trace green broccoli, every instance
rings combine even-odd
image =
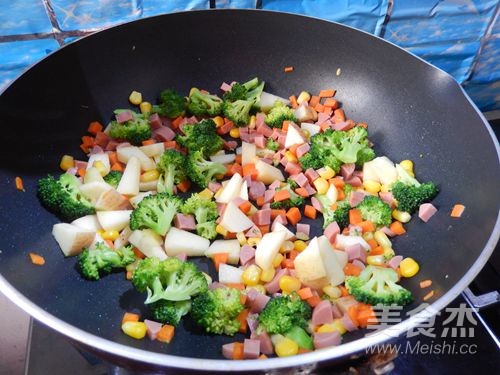
[[[108,274],[114,269],[119,268],[123,268],[134,262],[136,258],[131,245],[124,246],[117,250],[112,249],[102,242],[98,242],[93,249],[88,248],[84,248],[78,257],[79,270],[84,277],[90,280],[99,280],[101,275]]]
[[[234,83],[229,91],[225,93],[223,97],[224,101],[234,102],[238,100],[244,100],[252,102],[254,105],[260,103],[260,96],[263,90],[265,83],[261,81],[259,84],[258,78],[254,78],[242,84],[238,83]]]
[[[273,128],[281,128],[285,120],[296,122],[298,121],[294,113],[293,109],[289,107],[281,101],[276,101],[271,109],[265,118],[265,123]]]
[[[285,333],[285,336],[297,343],[299,347],[308,350],[312,350],[314,349],[314,345],[313,340],[309,334],[302,328],[295,326]]]
[[[80,217],[96,213],[90,201],[81,194],[80,189],[81,182],[73,175],[64,173],[57,180],[50,175],[38,181],[38,195],[41,202],[45,207],[54,213],[64,221],[72,221]]]
[[[151,138],[152,132],[147,116],[143,114],[139,114],[134,111],[117,109],[113,113],[118,114],[126,111],[130,111],[133,115],[133,119],[120,124],[115,120],[110,122],[109,129],[109,136],[118,139],[126,140],[135,145],[141,145],[142,141]]]
[[[271,208],[274,209],[283,209],[287,210],[293,207],[297,207],[303,205],[304,203],[304,198],[295,193],[289,183],[284,186],[276,189],[276,191],[283,190],[285,189],[289,191],[290,195],[290,198],[280,201],[271,203]]]
[[[299,188],[299,186],[294,180],[289,177],[288,179],[287,177],[286,183],[288,184],[290,188],[294,190],[298,188]]]
[[[308,322],[312,314],[311,307],[304,301],[294,293],[290,295],[285,295],[278,297],[271,298],[259,315],[259,330],[265,329],[266,332],[270,334],[285,334],[290,331],[294,327],[307,328]]]
[[[186,98],[182,96],[175,91],[171,89],[166,89],[161,92],[159,98],[159,104],[154,106],[152,110],[162,116],[165,116],[169,118],[175,118],[184,115],[186,108],[187,102]]]
[[[368,220],[372,222],[377,225],[383,226],[387,226],[391,224],[392,220],[392,211],[389,205],[388,205],[379,198],[371,195],[364,196],[364,200],[355,207],[360,210],[363,220]]]
[[[194,193],[187,199],[182,208],[182,212],[185,214],[190,214],[195,216],[196,222],[196,228],[198,235],[199,235],[212,241],[217,235],[216,229],[216,220],[218,217],[217,206],[215,202],[210,199],[203,198],[198,194]]]
[[[190,311],[191,307],[191,300],[180,301],[176,301],[160,300],[150,304],[148,306],[152,314],[154,320],[159,322],[176,326],[178,325],[182,317]]]
[[[325,228],[331,223],[336,221],[340,228],[341,229],[345,228],[349,226],[349,211],[351,208],[349,202],[345,201],[338,201],[336,210],[331,210],[328,205],[326,208],[323,204],[323,215],[324,221],[323,228]]]
[[[353,186],[351,184],[345,183],[344,182],[343,191],[346,198],[346,200],[353,190]]]
[[[392,193],[397,202],[398,210],[410,213],[411,214],[415,212],[422,203],[430,202],[438,194],[439,190],[437,186],[432,182],[428,182],[417,186],[411,185],[407,185],[400,181],[398,181],[392,185]]]
[[[117,188],[123,174],[122,172],[118,171],[110,171],[108,174],[103,177],[104,181],[108,183],[110,185],[115,188]]]
[[[193,88],[190,93],[188,104],[187,108],[189,112],[196,116],[216,116],[222,113],[222,99],[215,95],[212,95],[208,93],[202,93],[199,89]]]
[[[228,101],[224,101],[222,109],[224,116],[233,122],[237,127],[244,126],[248,124],[250,120],[250,111],[252,107],[253,103],[247,100],[237,100],[233,102]]]
[[[213,120],[209,119],[205,119],[198,123],[185,125],[182,129],[184,135],[177,135],[176,139],[179,144],[184,147],[187,148],[190,153],[196,151],[203,149],[203,157],[209,157],[222,149],[224,145],[224,141],[217,133],[216,126]]]
[[[206,188],[209,182],[213,180],[214,176],[220,174],[226,174],[226,168],[223,164],[216,162],[210,161],[205,159],[203,155],[203,149],[198,151],[192,152],[188,155],[186,167],[187,167],[187,174],[192,181],[202,188]]]
[[[398,275],[396,271],[391,268],[385,267],[380,267],[368,265],[359,276],[346,276],[345,285],[350,294],[358,301],[372,305],[380,304],[385,305],[395,304],[401,306],[411,303],[413,299],[411,292],[398,284]]]
[[[171,264],[166,267],[165,261],[161,261],[155,257],[148,257],[140,260],[136,268],[133,273],[132,282],[136,289],[140,292],[146,292],[148,287],[153,285],[155,278],[159,277],[161,281],[165,282],[168,276],[167,269],[172,269],[181,266],[178,262],[178,258],[173,257],[167,258]]]
[[[151,229],[158,234],[163,236],[167,233],[171,226],[171,223],[175,216],[180,210],[183,203],[182,199],[176,196],[173,196],[167,193],[157,193],[159,194],[146,196],[132,212],[130,216],[130,227],[132,230],[141,229]]]
[[[269,138],[266,144],[266,148],[272,151],[278,151],[278,150],[280,146],[278,142],[271,138]]]
[[[187,178],[185,170],[185,156],[179,151],[172,149],[166,149],[163,153],[156,167],[160,174],[157,186],[157,191],[161,193],[162,192],[173,194],[174,185],[182,182]]]
[[[194,298],[192,304],[191,315],[196,323],[205,329],[207,333],[234,335],[240,327],[240,322],[236,319],[244,307],[240,299],[240,291],[233,288],[223,287],[207,291]]]

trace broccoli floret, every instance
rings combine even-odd
[[[191,315],[196,323],[205,329],[207,333],[234,335],[240,327],[240,322],[236,319],[244,307],[240,299],[240,291],[233,288],[222,287],[217,289],[209,290],[197,296],[192,303]]]
[[[280,201],[271,203],[271,208],[274,209],[283,209],[287,210],[293,207],[297,207],[303,205],[304,203],[304,198],[295,193],[293,189],[291,188],[290,184],[286,184],[284,187],[278,188],[277,187],[276,191],[283,190],[285,189],[289,191],[290,195],[290,198]]]
[[[186,179],[185,164],[185,156],[179,151],[172,149],[166,149],[162,155],[156,167],[160,174],[157,186],[157,191],[172,194],[173,192],[174,185],[180,183]]]
[[[398,278],[397,272],[391,268],[373,266],[369,265],[357,276],[350,276],[346,277],[345,285],[350,294],[358,301],[372,305],[380,304],[385,305],[395,304],[401,306],[411,303],[413,298],[411,292],[403,287],[397,284]]]
[[[188,199],[186,201],[182,208],[182,212],[185,214],[191,214],[195,216],[196,222],[196,228],[198,235],[199,235],[210,240],[215,238],[217,236],[215,219],[216,220],[218,216],[217,207],[216,203],[212,200],[201,197],[200,195],[195,193]]]
[[[90,280],[99,280],[102,275],[110,273],[114,269],[119,268],[123,268],[135,261],[135,256],[131,245],[127,245],[117,250],[112,249],[100,241],[93,249],[88,248],[84,248],[78,257],[79,270],[84,277]]]
[[[224,101],[223,106],[223,112],[224,116],[233,122],[237,126],[244,126],[248,124],[250,120],[250,111],[252,107],[253,103],[247,100],[237,100],[233,102],[228,101]]]
[[[217,230],[216,232],[217,223],[214,221],[208,221],[210,222],[200,223],[196,224],[196,231],[198,235],[207,239],[212,240],[216,238],[217,236]]]
[[[360,210],[363,220],[368,220],[372,222],[377,225],[386,226],[390,225],[392,221],[392,211],[389,205],[388,205],[379,198],[374,196],[369,195],[364,197],[363,201],[355,207]]]
[[[159,194],[146,196],[132,212],[130,216],[130,227],[132,230],[141,229],[151,229],[158,234],[164,236],[171,227],[171,223],[175,215],[179,212],[183,202],[181,198],[165,193],[157,193]]]
[[[429,202],[438,194],[439,190],[437,186],[433,182],[429,182],[418,185],[420,186],[407,185],[402,182],[398,181],[392,185],[392,193],[397,202],[398,210],[411,213],[410,214],[415,212],[419,206],[423,203]]]
[[[289,186],[290,188],[294,190],[298,188],[299,188],[299,186],[293,179],[289,178],[287,178],[286,182]]]
[[[153,107],[153,111],[157,113],[162,116],[173,118],[184,115],[187,104],[186,98],[182,96],[175,91],[170,89],[166,89],[161,92],[159,98],[159,104]]]
[[[293,327],[307,328],[308,321],[311,317],[312,311],[309,305],[294,293],[287,296],[285,295],[278,297],[271,298],[262,311],[259,316],[259,329],[265,329],[268,334],[285,334],[290,331]]]
[[[215,122],[210,119],[206,119],[196,124],[187,124],[182,129],[185,135],[178,135],[176,138],[177,142],[182,146],[187,148],[190,153],[196,151],[203,149],[204,150],[203,157],[209,157],[222,149],[224,145],[224,140],[217,134]]]
[[[346,198],[350,195],[349,194],[353,191],[353,186],[351,184],[345,183],[344,182],[343,191]]]
[[[103,177],[104,181],[108,183],[110,185],[115,188],[117,188],[123,174],[122,172],[118,171],[110,171],[107,175]]]
[[[278,142],[273,139],[269,138],[266,144],[266,148],[272,151],[278,151],[278,150],[280,146]]]
[[[45,207],[54,213],[64,221],[72,221],[80,217],[96,213],[90,201],[81,194],[80,189],[81,182],[73,175],[64,173],[57,180],[50,175],[38,181],[38,195],[41,202]]]
[[[109,135],[113,138],[119,139],[126,140],[135,145],[139,145],[145,140],[150,139],[152,134],[150,125],[147,117],[143,114],[139,114],[133,111],[129,110],[115,110],[114,113],[118,114],[125,111],[130,111],[133,115],[133,119],[123,123],[119,123],[115,120],[110,123],[109,131]]]
[[[338,201],[336,210],[332,210],[328,207],[323,206],[323,215],[324,221],[323,228],[325,228],[331,223],[335,221],[339,225],[340,229],[345,228],[349,226],[349,211],[351,208],[349,202],[345,201]]]
[[[248,101],[252,103],[252,107],[253,106],[257,107],[257,105],[260,101],[260,97],[264,87],[265,83],[263,82],[259,82],[258,78],[254,78],[242,84],[238,83],[233,84],[230,91],[226,92],[223,97],[225,102],[234,102],[240,100]]]
[[[167,276],[165,264],[156,257],[151,257],[140,260],[136,268],[133,273],[132,282],[136,289],[141,292],[146,292],[147,288],[153,285],[155,278],[160,278],[160,280],[165,281]],[[176,263],[180,268],[180,263],[177,264],[178,258],[172,257],[173,258],[166,258],[174,260],[169,262]]]
[[[213,180],[214,176],[220,174],[226,174],[226,169],[224,165],[220,163],[211,161],[205,159],[203,155],[203,148],[202,150],[193,152],[188,155],[187,162],[187,174],[192,181],[202,188],[206,188],[209,182]]]
[[[180,301],[176,301],[160,300],[150,304],[148,306],[153,316],[154,320],[159,322],[176,326],[178,325],[182,317],[190,311],[191,307],[191,300]]]
[[[207,93],[202,93],[199,89],[193,88],[190,93],[189,100],[187,108],[188,108],[189,112],[196,116],[216,116],[221,114],[223,100],[217,96]]]
[[[285,120],[296,122],[298,121],[294,113],[293,109],[289,107],[281,101],[276,101],[270,111],[265,118],[265,123],[273,128],[281,128]]]

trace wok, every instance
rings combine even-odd
[[[387,339],[384,334],[366,338],[362,332],[345,335],[343,345],[299,356],[258,361],[226,361],[221,359],[220,344],[243,339],[204,335],[186,320],[179,328],[171,345],[132,339],[119,332],[123,311],[140,310],[144,316],[143,296],[135,292],[120,273],[110,275],[97,282],[84,281],[75,269],[75,259],[64,259],[50,232],[57,219],[40,206],[36,196],[36,181],[48,173],[58,173],[57,166],[62,154],[82,155],[78,148],[80,138],[92,120],[108,121],[113,109],[128,106],[127,97],[132,90],[142,91],[144,98],[155,98],[162,88],[172,87],[184,93],[194,86],[216,91],[222,81],[242,81],[256,75],[267,82],[266,91],[285,96],[305,90],[316,92],[323,88],[335,88],[348,116],[368,123],[376,151],[394,160],[413,159],[419,179],[436,181],[442,189],[434,204],[441,209],[427,225],[415,218],[407,227],[408,233],[394,240],[394,247],[399,254],[416,258],[422,267],[418,276],[403,282],[413,292],[416,301],[400,315],[404,320],[393,329],[402,333],[414,325],[418,316],[405,320],[405,312],[418,307],[426,291],[418,288],[418,281],[432,278],[435,297],[430,301],[436,310],[442,309],[466,287],[486,262],[499,238],[499,145],[490,127],[459,85],[449,75],[395,46],[371,35],[345,26],[301,16],[263,11],[219,10],[180,13],[148,18],[111,28],[82,39],[63,48],[35,65],[7,88],[0,97],[0,125],[3,143],[0,153],[0,286],[3,293],[37,319],[68,337],[78,345],[120,365],[142,370],[255,371],[270,369],[309,368],[343,360]],[[462,203],[467,207],[461,220],[449,218],[449,212],[454,203]],[[33,266],[26,255],[31,251],[44,255],[47,263],[42,267]],[[18,175],[24,178],[26,193],[15,190],[13,180]],[[202,268],[212,272],[208,260],[198,260]],[[284,74],[284,66],[294,66],[294,73]]]

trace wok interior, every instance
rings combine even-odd
[[[66,322],[103,338],[152,351],[199,358],[220,358],[220,344],[243,339],[202,334],[187,318],[178,329],[173,344],[166,345],[146,340],[136,341],[119,332],[123,311],[137,310],[146,316],[142,295],[135,292],[122,273],[112,274],[95,283],[83,280],[75,269],[75,259],[64,259],[50,233],[57,219],[41,207],[36,197],[36,180],[48,173],[57,174],[60,157],[66,153],[85,159],[78,147],[90,121],[108,122],[114,109],[128,106],[127,97],[132,90],[141,91],[144,98],[154,101],[160,90],[170,87],[185,93],[193,86],[217,92],[221,82],[241,81],[257,76],[266,82],[266,91],[286,97],[304,90],[315,93],[324,88],[334,88],[349,118],[369,123],[370,137],[378,154],[387,156],[395,161],[410,159],[414,161],[417,179],[439,183],[442,191],[434,202],[440,211],[426,225],[417,218],[406,226],[407,234],[392,241],[397,254],[414,257],[421,265],[420,274],[402,283],[414,293],[415,302],[400,315],[418,306],[428,291],[418,288],[419,281],[431,278],[437,299],[457,283],[479,257],[493,230],[498,212],[498,160],[495,147],[486,128],[455,82],[442,72],[390,45],[369,35],[336,24],[290,15],[251,11],[219,11],[182,13],[151,18],[128,24],[88,37],[64,48],[37,65],[15,82],[0,98],[0,120],[4,143],[0,153],[0,272],[19,291],[43,309]],[[26,258],[30,250],[43,255],[47,261],[43,267],[34,267]],[[451,219],[448,214],[455,203],[463,203],[467,208],[462,219]],[[14,190],[13,178],[18,175],[24,178],[26,193]],[[206,258],[198,261],[203,271],[214,271]],[[343,336],[345,342],[362,337],[365,332]],[[284,74],[284,66],[294,66],[293,73]]]

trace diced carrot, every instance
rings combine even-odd
[[[302,144],[295,144],[291,146],[288,149],[289,151],[295,155],[296,155],[296,152],[297,148]]]
[[[140,317],[138,314],[126,312],[125,313],[122,319],[122,325],[127,322],[138,322],[140,318]]]
[[[112,240],[108,239],[104,240],[104,241],[109,248],[114,249],[114,244]]]
[[[108,155],[111,166],[112,165],[119,162],[117,157],[117,153],[113,151],[114,152],[110,152]]]
[[[294,68],[293,66],[288,66],[284,68],[284,72],[287,73],[293,72]]]
[[[453,217],[457,218],[461,217],[465,209],[465,206],[461,204],[455,204],[451,212],[450,216]]]
[[[40,265],[40,266],[45,264],[45,260],[44,257],[38,254],[31,252],[30,251],[29,255],[31,262],[35,265]]]
[[[283,259],[281,265],[283,268],[294,269],[294,260],[290,259]]]
[[[359,326],[359,323],[357,318],[358,314],[358,312],[357,305],[352,305],[354,306],[350,306],[347,310],[347,313],[352,322],[355,326]]]
[[[258,227],[262,234],[263,235],[270,232],[270,225],[260,225],[256,226]]]
[[[297,99],[295,95],[293,95],[289,97],[290,103],[292,107],[292,108],[296,109],[298,106]]]
[[[345,198],[345,194],[343,188],[337,188],[337,199],[340,200],[344,200]]]
[[[307,353],[312,352],[312,350],[299,347],[297,354],[303,354]]]
[[[320,91],[319,96],[321,98],[329,98],[334,96],[336,92],[335,90],[331,89],[325,89]]]
[[[306,300],[314,296],[313,295],[311,288],[307,287],[305,287],[297,291],[297,293],[302,300]]]
[[[95,136],[97,133],[102,131],[103,129],[103,125],[97,121],[94,121],[90,123],[88,128],[87,131]]]
[[[227,263],[228,259],[228,253],[216,253],[212,255],[215,268],[217,272],[219,271],[219,267],[221,263]]]
[[[384,250],[382,246],[376,246],[376,247],[371,249],[369,253],[370,256],[375,255],[382,255],[384,254]]]
[[[111,167],[111,170],[116,171],[123,172],[124,170],[123,164],[119,162],[115,162],[117,163],[113,163]]]
[[[86,173],[86,169],[84,168],[79,168],[77,169],[77,173],[80,177],[84,177]]]
[[[304,210],[304,216],[313,219],[315,219],[317,214],[317,210],[312,206],[310,205],[305,205]]]
[[[261,207],[265,204],[265,200],[264,196],[259,196],[258,198],[257,196],[256,202],[257,206]]]
[[[306,198],[309,197],[309,193],[308,193],[307,189],[303,188],[304,187],[300,187],[296,189],[295,188],[295,193],[302,197]]]
[[[184,119],[182,116],[179,116],[171,122],[171,127],[175,130],[177,130]]]
[[[333,109],[329,107],[324,106],[323,110],[322,112],[326,114],[327,114],[330,118],[333,113]]]
[[[244,344],[240,342],[235,342],[233,348],[232,359],[235,360],[243,360],[244,358]]]
[[[324,106],[329,108],[336,109],[338,108],[339,104],[337,100],[331,98],[327,98],[324,102],[323,104]]]
[[[347,227],[343,229],[342,232],[343,235],[349,235],[349,228]]]
[[[243,170],[244,170],[240,164],[236,163],[234,163],[230,168],[230,172],[231,176],[237,173],[241,175],[243,174]]]
[[[288,199],[290,199],[291,195],[289,191],[290,190],[284,189],[277,191],[274,196],[274,201],[277,202],[284,201]]]
[[[21,177],[17,176],[15,178],[15,185],[17,190],[25,192],[23,181]]]
[[[314,108],[317,112],[323,112],[324,108],[324,106],[320,103],[319,103],[315,105]]]
[[[133,271],[126,271],[125,278],[126,276],[126,280],[132,280],[133,276]]]
[[[83,144],[88,146],[93,147],[95,144],[95,139],[93,137],[89,136],[86,135],[81,138]]]
[[[322,99],[318,96],[311,96],[311,98],[309,102],[309,106],[313,108],[319,103],[320,103],[320,99]]]
[[[82,143],[83,144],[79,144],[81,145],[79,146],[82,151],[86,154],[90,152],[90,148],[89,146]]]
[[[174,336],[175,332],[175,327],[171,325],[166,324],[162,326],[162,327],[158,333],[156,339],[157,340],[161,342],[170,343]]]
[[[368,128],[368,124],[367,124],[363,122],[360,122],[355,125],[361,127],[362,127],[366,129]]]
[[[372,221],[366,220],[367,221],[363,221],[357,224],[359,226],[362,228],[363,233],[367,232],[371,232],[375,231],[376,228],[373,222]]]
[[[243,155],[239,154],[237,155],[236,155],[235,159],[235,163],[237,163],[241,165],[242,163],[242,156]]]
[[[286,216],[286,211],[283,209],[272,209],[271,212],[271,219],[273,220],[277,217],[281,215],[284,216]]]
[[[366,241],[370,246],[372,250],[375,249],[378,245],[377,241],[376,240],[372,238],[373,239],[366,240]]]
[[[252,204],[248,201],[244,201],[238,206],[241,211],[246,214],[251,210],[252,206]]]
[[[389,227],[389,229],[397,235],[401,235],[405,233],[406,233],[406,231],[402,223],[398,221],[393,221]]]
[[[237,289],[241,291],[245,289],[245,285],[242,283],[226,283],[225,285],[230,288]]]
[[[288,120],[284,120],[282,124],[282,131],[287,132],[288,130],[289,124],[290,126],[290,121]]]
[[[177,184],[177,187],[180,191],[185,193],[186,192],[189,190],[191,184],[189,180],[187,179],[181,182],[182,183]]]
[[[230,232],[228,232],[225,236],[224,234],[224,239],[228,240],[229,239],[236,239],[237,237],[236,238],[236,233]]]
[[[423,298],[423,301],[427,301],[428,300],[434,296],[434,290],[431,290],[430,292],[426,294]]]
[[[136,257],[136,258],[143,259],[145,258],[145,255],[138,249],[139,248],[133,247],[133,251]]]
[[[163,142],[165,150],[166,149],[176,149],[177,147],[177,142],[174,140],[170,140],[172,141],[167,141]]]
[[[152,139],[149,139],[142,141],[142,145],[144,146],[154,144],[156,143],[156,141]]]
[[[341,296],[348,296],[350,295],[346,287],[341,285],[339,286],[338,286],[341,291]]]
[[[343,269],[345,275],[348,276],[358,276],[361,272],[362,271],[361,267],[358,266],[352,263],[347,263],[345,267]]]
[[[243,293],[240,293],[240,301],[242,305],[245,305],[247,301],[247,295]]]
[[[374,325],[378,323],[377,318],[371,306],[368,308],[358,309],[357,319],[360,327],[364,328],[368,326],[369,325]]]
[[[295,225],[302,219],[300,211],[297,207],[292,207],[287,211],[286,216],[290,224]]]
[[[258,175],[258,172],[256,168],[254,163],[248,163],[244,165],[243,164],[242,171],[244,177],[249,176],[252,178],[250,179],[256,179]]]
[[[343,178],[339,176],[333,177],[335,178],[330,179],[330,182],[337,188],[343,188],[345,183],[344,182]]]
[[[428,279],[421,281],[419,285],[420,285],[420,288],[426,288],[431,286],[432,284],[432,280]]]
[[[334,114],[333,119],[335,123],[342,122],[344,122],[346,119],[345,115],[344,110],[339,108],[334,111]]]
[[[296,260],[295,259],[299,254],[300,253],[296,250],[291,250],[288,254],[288,259],[292,260]]]
[[[317,305],[322,301],[320,297],[316,295],[313,295],[313,296],[307,299],[306,301],[311,307],[315,307]]]
[[[361,212],[357,209],[350,209],[349,212],[349,223],[355,225],[356,225],[362,222],[363,220],[361,214]]]
[[[236,319],[240,322],[240,326],[238,332],[243,333],[245,334],[247,331],[247,325],[248,327],[247,321],[247,317],[249,313],[249,309],[243,309],[238,315]]]
[[[268,359],[267,355],[263,354],[262,354],[257,358],[260,360],[264,359]]]

